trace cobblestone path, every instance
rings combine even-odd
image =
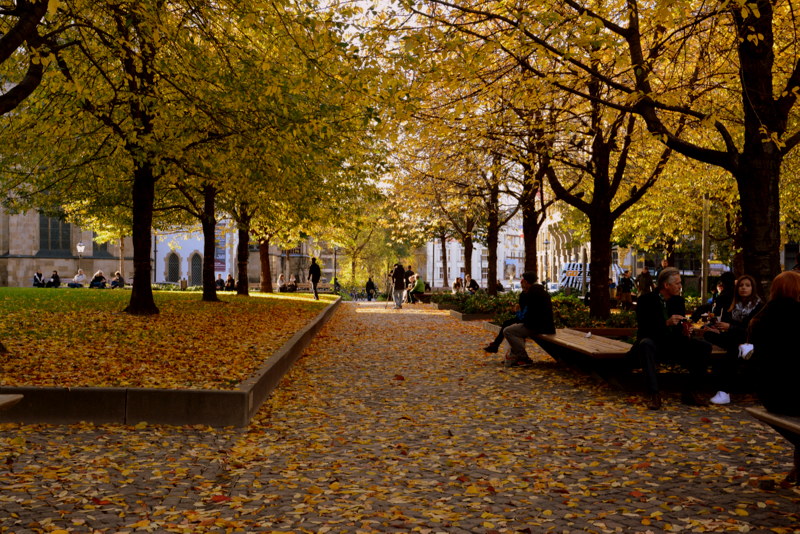
[[[800,490],[778,484],[790,467],[791,449],[775,432],[746,416],[741,405],[701,408],[683,406],[671,397],[661,412],[650,412],[634,397],[553,362],[545,354],[534,354],[536,366],[526,369],[503,369],[499,355],[486,356],[480,349],[492,336],[477,324],[462,323],[424,304],[392,311],[382,304],[344,303],[247,430],[226,430],[192,427],[89,425],[0,425],[0,501],[0,532],[431,532],[800,532]]]

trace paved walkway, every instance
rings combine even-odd
[[[689,408],[671,398],[662,412],[649,412],[634,398],[559,366],[542,354],[532,369],[503,369],[498,354],[488,358],[480,349],[491,337],[479,325],[459,322],[425,304],[393,311],[382,304],[343,304],[248,430],[240,431],[202,428],[94,426],[0,426],[0,532],[225,532],[599,532],[800,532],[800,489],[768,486],[789,471],[790,449],[779,436],[742,413],[741,406]]]

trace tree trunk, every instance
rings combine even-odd
[[[538,272],[537,239],[541,224],[533,199],[528,202],[524,202],[522,206],[522,214],[523,242],[525,258],[524,261],[524,272]],[[521,277],[521,273],[517,273],[517,277]]]
[[[780,229],[779,196],[780,158],[762,151],[757,151],[761,153],[745,155],[742,159],[741,170],[736,175],[740,196],[742,223],[741,227],[744,273],[753,276],[760,286],[761,295],[768,295],[772,279],[780,272]]]
[[[216,240],[215,229],[216,225],[215,210],[215,204],[217,189],[205,183],[203,187],[204,203],[203,211],[200,218],[203,232],[204,242],[203,262],[202,271],[202,284],[203,290],[202,301],[209,302],[218,302],[219,300],[216,292],[215,273],[214,265]]]
[[[237,295],[249,296],[248,266],[249,256],[249,245],[250,221],[251,217],[245,214],[237,223],[238,242],[237,249]]]
[[[451,287],[448,280],[448,273],[447,250],[447,235],[444,231],[440,234],[440,238],[442,249],[442,254],[443,276],[443,284],[445,288]],[[435,273],[436,272],[432,273],[434,280],[435,278]],[[435,260],[433,264],[435,265]]]
[[[154,301],[151,282],[151,251],[152,237],[151,233],[155,190],[155,180],[152,167],[148,162],[141,162],[134,171],[134,180],[132,192],[133,209],[132,236],[134,252],[134,278],[130,301],[124,311],[134,315],[150,315],[159,313]]]
[[[269,256],[270,237],[260,239],[259,243],[260,277],[260,291],[264,293],[272,293],[273,291],[271,268]]]
[[[125,250],[124,243],[124,236],[120,234],[119,243],[119,271],[124,280],[125,277],[124,260],[124,254]]]
[[[608,282],[611,260],[611,234],[614,224],[610,216],[590,219],[590,226],[591,251],[590,256],[590,316],[604,320],[610,316],[610,296]]]
[[[465,274],[473,275],[472,270],[472,255],[474,247],[473,243],[472,232],[468,232],[464,235],[462,243],[464,248],[464,264]]]
[[[491,188],[490,193],[488,209],[487,239],[488,253],[488,272],[487,291],[489,295],[496,296],[497,292],[497,249],[499,237],[499,186],[494,182]]]

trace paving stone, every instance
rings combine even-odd
[[[697,531],[800,532],[800,489],[779,486],[764,491],[763,479],[779,482],[791,462],[791,449],[777,434],[747,416],[740,404],[703,408],[684,407],[670,391],[663,411],[648,412],[634,393],[621,391],[576,370],[554,362],[531,343],[530,351],[536,365],[527,369],[504,369],[498,356],[487,356],[481,349],[492,336],[478,324],[462,323],[426,305],[386,311],[382,304],[348,303],[342,305],[247,430],[157,426],[134,428],[117,425],[1,425],[0,434],[0,533],[54,530],[113,532],[187,530],[193,532],[425,532],[434,533],[519,532],[660,532],[670,528]]]

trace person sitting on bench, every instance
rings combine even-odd
[[[527,294],[525,298],[520,297],[520,302],[524,304],[518,313],[516,322],[503,328],[501,333],[510,344],[510,351],[504,363],[505,367],[530,366],[532,362],[525,349],[526,338],[530,338],[537,334],[555,334],[551,297],[542,284],[536,283],[537,275],[533,272],[524,272],[521,281],[522,292]]]
[[[673,267],[666,267],[658,275],[656,291],[642,296],[638,301],[636,311],[638,327],[637,340],[630,353],[640,361],[646,377],[649,396],[647,407],[652,410],[660,409],[662,404],[657,375],[657,362],[667,362],[678,363],[689,371],[690,377],[689,383],[683,393],[682,400],[686,405],[707,406],[708,402],[699,395],[698,390],[708,369],[712,345],[706,341],[692,337],[692,327],[686,316],[685,299],[681,296],[682,288],[680,271]]]

